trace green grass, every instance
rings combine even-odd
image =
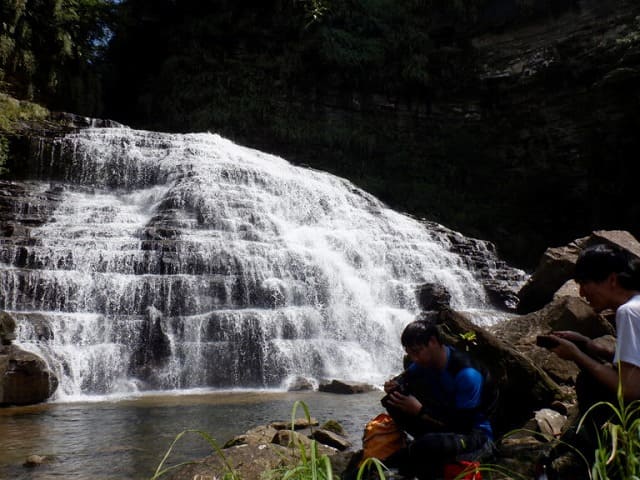
[[[593,480],[607,480],[611,479],[640,480],[640,401],[636,400],[626,404],[623,399],[622,389],[619,384],[617,396],[617,404],[609,402],[598,402],[589,409],[582,418],[578,428],[581,428],[585,420],[592,410],[603,406],[609,408],[612,413],[612,418],[602,428],[598,435],[598,445],[595,451],[595,459],[591,469],[590,475]]]

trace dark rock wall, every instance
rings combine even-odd
[[[246,131],[229,124],[213,126],[243,142],[278,153],[295,162],[309,164],[345,176],[398,209],[439,222],[467,234],[494,241],[505,258],[521,266],[532,267],[546,246],[562,244],[596,229],[623,228],[640,235],[640,207],[630,201],[640,166],[631,160],[638,149],[640,93],[640,4],[629,1],[603,1],[527,2],[496,0],[468,15],[474,17],[462,25],[445,7],[434,15],[429,36],[435,47],[429,58],[430,87],[393,95],[368,91],[337,91],[324,84],[308,93],[284,93],[268,123]],[[194,120],[193,128],[212,127]],[[289,124],[279,121],[280,115],[289,119]]]

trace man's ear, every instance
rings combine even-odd
[[[609,275],[605,280],[606,284],[612,287],[619,287],[620,285],[618,277],[618,273],[614,272],[613,272],[609,274]]]

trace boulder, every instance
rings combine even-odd
[[[554,410],[548,408],[544,408],[535,412],[535,417],[534,417],[540,432],[548,436],[555,437],[559,437],[567,421],[567,417]]]
[[[482,327],[476,325],[464,314],[447,309],[440,312],[437,320],[442,326],[446,342],[462,349],[469,349],[490,371],[499,389],[499,396],[495,414],[492,419],[495,430],[498,435],[519,427],[532,416],[534,411],[549,405],[555,400],[565,399],[566,395],[547,373],[517,350],[508,341],[504,341]],[[469,332],[476,333],[472,346],[462,337]]]
[[[319,391],[323,392],[341,394],[349,394],[364,393],[373,391],[377,388],[369,384],[354,382],[348,382],[333,379],[331,382],[322,382],[319,386]]]
[[[536,345],[536,336],[555,330],[572,330],[577,331],[591,338],[595,338],[615,333],[612,325],[602,316],[596,313],[583,299],[569,296],[564,296],[558,298],[539,310],[523,316],[513,318],[492,327],[491,331],[502,340],[511,345],[548,374],[556,381],[563,384],[574,384],[578,370],[577,366],[572,362],[564,360],[544,349]]]
[[[23,466],[31,468],[36,467],[45,463],[49,461],[49,457],[33,454],[28,456],[23,465]]]
[[[277,429],[271,426],[259,426],[249,430],[243,434],[235,437],[226,442],[224,446],[225,449],[235,446],[242,445],[253,445],[270,444],[276,435],[278,431]]]
[[[314,385],[313,381],[305,377],[301,376],[296,376],[287,380],[286,391],[305,391],[314,390]]]
[[[517,294],[511,286],[502,281],[495,281],[487,280],[484,285],[485,292],[487,296],[487,299],[491,305],[501,310],[510,311],[515,311],[519,300]],[[514,280],[518,281],[519,277]]]
[[[422,310],[433,310],[437,311],[446,308],[450,307],[451,294],[446,289],[446,288],[440,285],[431,283],[426,283],[418,287],[416,291],[417,302]]]
[[[271,426],[259,426],[248,431],[235,439],[243,438],[246,442],[228,441],[222,451],[223,458],[220,454],[215,454],[181,467],[166,477],[172,480],[185,480],[222,478],[228,471],[228,465],[241,478],[245,480],[259,480],[265,478],[265,473],[280,469],[290,469],[298,464],[301,458],[301,448],[304,447],[306,457],[308,462],[312,440],[300,432],[285,429],[277,430]],[[321,456],[325,455],[329,457],[334,468],[333,473],[338,479],[350,461],[354,453],[346,451],[339,453],[337,449],[324,444],[316,438],[317,455]],[[323,433],[318,436],[326,439]],[[278,424],[286,422],[273,422],[272,424]],[[311,423],[317,425],[314,419]]]
[[[588,238],[581,238],[563,247],[548,248],[544,253],[535,271],[518,293],[519,302],[517,309],[518,313],[529,313],[541,308],[552,299],[555,292],[568,280],[572,277],[574,266],[580,252],[586,245]]]
[[[640,259],[640,242],[629,232],[621,230],[600,230],[592,232],[588,240],[587,244],[588,246],[600,243],[616,246],[630,253],[635,259]]]
[[[299,449],[273,444],[260,444],[258,445],[239,445],[223,449],[224,458],[216,454],[197,460],[193,463],[180,467],[166,476],[167,480],[210,480],[222,478],[229,472],[227,465],[243,480],[260,480],[265,472],[291,465],[295,465],[299,459]]]
[[[328,430],[341,436],[346,437],[346,433],[343,426],[337,421],[335,420],[328,420],[328,421],[324,423],[321,427],[322,429],[327,430]]]
[[[38,403],[46,400],[56,391],[58,384],[58,379],[49,369],[45,361],[40,357],[32,353],[23,350],[15,345],[1,345],[0,350],[0,405],[25,405]]]
[[[587,302],[580,298],[572,297],[561,297],[561,298],[548,304],[539,314],[547,324],[550,330],[573,330],[592,338],[615,333],[614,327],[605,318],[594,311]]]
[[[306,436],[302,434],[295,431],[283,429],[284,430],[278,430],[272,441],[272,443],[283,446],[303,446],[308,449],[311,445],[312,440]]]
[[[518,293],[519,301],[517,311],[524,314],[538,310],[551,301],[555,293],[572,278],[574,266],[580,252],[586,247],[602,243],[616,246],[627,251],[635,258],[640,259],[640,243],[628,231],[613,230],[609,231],[601,230],[592,232],[588,237],[577,239],[565,246],[546,249],[535,271]]]
[[[322,444],[336,449],[342,451],[349,449],[353,445],[346,438],[333,432],[329,430],[321,429],[315,429],[311,434],[311,438]]]
[[[572,278],[566,282],[554,293],[553,298],[555,300],[564,297],[570,297],[581,298],[579,292],[579,285]]]
[[[294,420],[293,425],[293,429],[296,430],[306,429],[307,428],[317,426],[319,425],[319,421],[312,417],[310,419],[302,418],[298,418]],[[270,424],[270,428],[271,427],[277,430],[287,429],[291,429],[292,424],[291,421],[278,421]]]

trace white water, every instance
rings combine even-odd
[[[186,389],[208,387],[275,387],[292,375],[379,383],[400,368],[399,332],[416,314],[415,287],[426,282],[443,285],[451,294],[454,309],[475,311],[480,320],[487,308],[484,290],[459,256],[448,251],[449,240],[416,220],[393,211],[346,180],[321,172],[293,166],[283,159],[243,147],[213,134],[172,135],[115,128],[83,130],[58,141],[53,154],[40,166],[46,174],[59,178],[66,189],[51,221],[31,231],[34,246],[5,246],[0,267],[0,308],[16,313],[19,320],[19,345],[43,355],[61,380],[56,399],[63,400],[84,395],[124,394],[143,389]],[[150,354],[149,331],[156,323],[167,343],[162,354]],[[487,321],[495,321],[498,312],[486,312]],[[133,358],[146,358],[142,367]]]

